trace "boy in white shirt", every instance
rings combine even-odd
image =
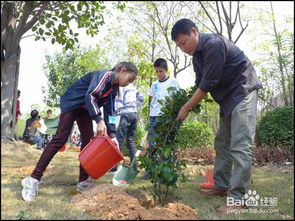
[[[171,78],[167,75],[168,67],[167,62],[166,60],[162,58],[158,58],[154,63],[154,69],[157,75],[158,80],[152,83],[149,94],[152,98],[150,105],[149,123],[148,132],[149,148],[152,148],[152,151],[149,157],[150,157],[151,161],[156,152],[156,149],[154,148],[155,144],[153,137],[155,134],[155,129],[158,123],[158,120],[163,113],[162,114],[161,109],[163,106],[157,101],[159,100],[163,100],[167,96],[173,92],[168,92],[167,88],[174,87],[177,91],[179,88],[178,82],[175,79]],[[142,178],[143,179],[149,179],[151,175],[149,170],[147,170]]]

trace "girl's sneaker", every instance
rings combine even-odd
[[[40,185],[40,181],[30,176],[25,178],[22,181],[23,190],[22,191],[22,198],[26,201],[31,201],[35,200],[35,198],[38,193],[39,185]]]
[[[85,179],[87,180],[82,181],[77,184],[77,188],[76,189],[77,191],[81,191],[89,189],[95,186],[95,184],[91,183],[89,179]]]

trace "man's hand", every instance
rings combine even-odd
[[[177,117],[176,120],[181,121],[185,120],[185,119],[188,115],[189,111],[195,106],[200,103],[207,93],[207,92],[202,91],[200,88],[198,88],[193,95],[189,101],[184,105],[182,107],[179,112]]]
[[[105,135],[107,132],[107,130],[104,120],[101,120],[97,123],[96,134],[102,136],[100,135]]]
[[[177,121],[181,121],[185,120],[188,115],[189,111],[185,106],[184,104],[180,110],[176,119]]]

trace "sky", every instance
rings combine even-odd
[[[18,88],[21,92],[20,100],[21,104],[21,113],[29,113],[31,110],[31,104],[39,104],[41,107],[46,105],[42,102],[43,94],[41,90],[42,86],[46,86],[47,79],[44,72],[42,68],[43,64],[45,64],[45,54],[47,53],[51,55],[55,52],[59,52],[62,47],[57,44],[52,45],[48,39],[45,43],[43,40],[35,41],[33,37],[22,38],[20,45],[21,49],[20,65],[19,86]],[[100,28],[100,35],[93,37],[87,36],[84,30],[79,31],[79,41],[82,47],[93,46],[104,38],[104,31],[105,25]],[[187,69],[191,69],[179,74],[177,79],[181,88],[186,88],[193,85],[195,80],[191,66]],[[288,9],[288,11],[292,10],[294,15],[294,7],[290,7],[290,2],[283,2],[272,2],[275,6],[275,13],[285,13]],[[238,45],[247,55],[251,61],[252,52],[248,46],[248,41],[243,35],[241,40],[239,40]],[[28,33],[23,36],[30,35]]]

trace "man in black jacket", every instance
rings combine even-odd
[[[238,205],[246,206],[241,203],[246,191],[250,184],[252,156],[252,147],[254,138],[256,122],[257,100],[257,90],[262,88],[262,85],[256,74],[254,67],[246,55],[232,42],[221,35],[200,33],[194,22],[188,19],[181,19],[173,26],[171,35],[172,39],[181,50],[187,54],[193,57],[193,65],[196,76],[196,85],[198,88],[190,100],[180,109],[177,120],[184,120],[187,116],[189,112],[195,105],[199,104],[209,91],[213,98],[220,106],[220,127],[215,139],[214,145],[216,152],[214,171],[214,180],[215,184],[213,188],[209,190],[203,190],[202,193],[208,195],[227,195],[227,204],[220,207],[218,211],[225,214],[230,209],[243,208]]]

